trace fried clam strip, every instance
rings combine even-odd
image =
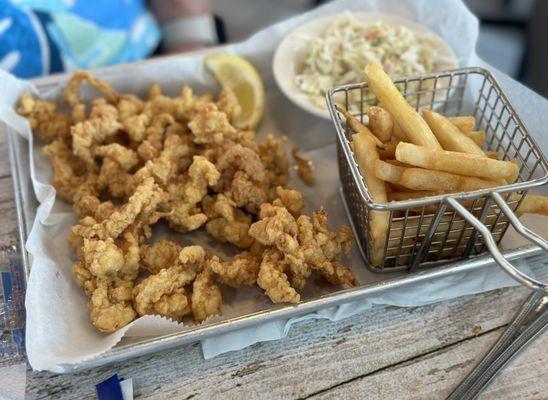
[[[110,103],[117,103],[119,96],[112,88],[109,84],[98,79],[88,72],[80,71],[76,71],[67,83],[67,84],[63,92],[63,98],[66,104],[72,108],[72,117],[75,122],[79,122],[85,120],[86,116],[86,112],[85,105],[80,95],[80,85],[86,80],[90,86],[94,87],[105,96]]]
[[[219,184],[215,189],[223,193],[228,197],[233,200],[237,207],[245,208],[246,212],[257,213],[261,205],[267,201],[267,177],[265,172],[265,168],[258,154],[252,150],[239,144],[232,146],[225,152],[221,155],[217,161],[216,166],[221,174],[221,178]]]
[[[73,269],[77,282],[83,289],[90,299],[88,304],[92,323],[100,330],[106,332],[112,332],[132,321],[137,316],[133,309],[131,292],[139,267],[139,248],[136,238],[130,233],[126,233],[122,239],[117,242],[110,238],[105,240],[89,239],[84,239],[80,254],[82,258],[73,265]]]
[[[64,141],[60,139],[56,139],[51,143],[43,148],[44,153],[51,158],[53,173],[52,183],[60,197],[67,202],[72,203],[76,192],[80,186],[86,182],[86,177],[85,172],[86,168],[84,164],[78,157],[74,156],[69,148]]]
[[[284,148],[284,144],[287,140],[287,137],[283,136],[275,140],[273,135],[269,134],[265,142],[258,145],[258,153],[265,167],[268,181],[271,186],[283,186],[287,185],[289,178],[289,163],[287,153]]]
[[[158,314],[176,320],[181,320],[183,316],[188,315],[191,311],[189,297],[185,287],[193,282],[198,274],[204,269],[207,259],[207,255],[204,249],[199,246],[187,246],[180,251],[178,259],[175,265],[162,269],[157,273],[146,278],[133,289],[133,296],[135,308],[139,315]]]
[[[202,203],[204,211],[208,218],[206,225],[206,231],[217,241],[221,243],[228,242],[242,248],[247,248],[252,245],[253,239],[247,234],[252,221],[252,217],[241,210],[237,208],[234,202],[223,194],[218,195],[205,197]]]
[[[70,138],[70,128],[72,121],[70,116],[62,113],[58,113],[56,104],[54,102],[36,99],[33,99],[30,93],[26,92],[21,97],[19,106],[17,112],[21,115],[27,118],[32,129],[42,140],[49,142],[58,138],[65,140]]]
[[[145,165],[136,172],[129,180],[126,185],[126,194],[129,195],[134,192],[136,187],[144,180],[151,177],[160,185],[164,187],[173,179],[175,178],[180,171],[181,161],[184,157],[188,156],[190,151],[189,147],[182,138],[176,135],[171,135],[165,138],[163,149],[155,159],[147,161]]]
[[[193,283],[191,301],[191,307],[195,321],[198,322],[202,322],[209,316],[219,315],[222,302],[222,297],[220,287],[215,283],[214,274],[208,262],[205,266],[201,273],[199,273]]]
[[[89,301],[90,317],[94,326],[101,331],[109,333],[117,330],[126,325],[135,319],[136,315],[131,303],[131,295],[134,282],[128,281],[109,282],[102,280],[96,281],[96,287],[91,296]]]
[[[302,210],[304,206],[303,194],[296,190],[288,189],[278,186],[275,191],[276,197],[272,204],[278,206],[282,206],[286,208],[291,214],[295,216],[299,215]]]
[[[129,94],[121,95],[116,105],[119,117],[124,130],[127,134],[131,141],[139,143],[145,139],[145,133],[152,119],[146,114],[142,113],[144,106],[144,102],[136,96]]]
[[[232,90],[224,87],[219,95],[218,100],[216,104],[219,110],[225,113],[231,123],[241,114],[242,109],[240,104],[236,96]]]
[[[282,251],[289,253],[297,249],[299,244],[296,238],[298,231],[298,226],[296,220],[286,208],[281,206],[275,206],[269,203],[266,203],[261,206],[260,215],[260,220],[251,225],[249,231],[249,235],[264,245],[269,246],[274,245]]]
[[[161,270],[175,265],[177,261],[182,248],[174,242],[167,240],[158,240],[151,245],[145,244],[141,246],[141,266],[145,269],[154,274],[159,272]]]
[[[285,271],[288,265],[284,258],[283,254],[274,248],[269,248],[264,252],[262,261],[260,265],[257,281],[257,283],[265,292],[268,297],[275,303],[298,303],[300,300],[300,295],[291,285]]]
[[[126,204],[119,209],[113,212],[110,216],[100,223],[81,222],[72,228],[73,234],[86,238],[94,238],[103,239],[110,238],[115,239],[131,225],[138,221],[148,225],[156,222],[158,218],[157,209],[160,204],[166,201],[166,193],[156,184],[152,178],[148,178],[136,189],[135,193],[131,196]]]
[[[235,128],[230,123],[226,113],[219,110],[215,104],[209,103],[199,110],[193,118],[189,121],[188,126],[194,136],[193,141],[198,144],[220,144],[226,139],[234,138],[236,132]]]
[[[292,148],[292,155],[296,163],[297,169],[299,176],[303,181],[306,185],[312,186],[316,184],[316,179],[313,172],[312,166],[312,162],[303,157],[299,154],[300,148],[296,146]]]
[[[210,264],[210,268],[218,277],[221,283],[231,287],[237,288],[243,286],[252,286],[256,284],[260,266],[262,261],[262,255],[247,251],[238,254],[232,259],[228,261],[222,261],[216,256],[212,257]]]
[[[348,254],[353,239],[350,230],[346,227],[342,229],[340,235],[327,229],[327,216],[324,210],[313,213],[312,218],[302,215],[297,220],[283,207],[276,206],[266,203],[261,207],[260,220],[250,227],[249,234],[263,245],[274,246],[281,252],[287,265],[277,267],[277,275],[287,272],[286,276],[293,287],[302,289],[313,268],[331,283],[354,286],[357,282],[351,270],[343,266],[337,261],[342,250]]]
[[[109,237],[105,240],[91,239],[84,239],[83,244],[83,258],[84,264],[94,278],[112,281],[122,280],[123,281],[133,281],[137,276],[139,268],[139,247],[135,238],[132,234],[128,233],[123,240],[117,243]]]
[[[313,213],[311,219],[307,216],[300,216],[297,221],[299,228],[298,239],[302,249],[304,262],[320,273],[326,280],[332,284],[341,284],[351,286],[355,286],[358,282],[351,270],[341,265],[337,260],[342,250],[347,256],[353,244],[353,236],[351,230],[347,225],[343,225],[339,234],[335,232],[331,231],[327,228],[327,214],[323,208],[318,211]],[[297,264],[300,262],[299,255]]]
[[[109,190],[110,195],[116,198],[124,198],[126,194],[127,184],[131,177],[130,171],[139,163],[139,159],[135,151],[125,147],[118,143],[112,143],[107,145],[99,146],[95,150],[95,155],[102,158],[102,164],[100,170],[98,182],[101,188],[105,188]]]
[[[177,120],[186,123],[194,117],[197,113],[201,109],[211,102],[211,98],[208,94],[198,97],[194,95],[191,88],[185,86],[182,91],[180,97],[171,98],[163,95],[159,85],[153,84],[149,91],[149,100],[145,104],[142,113],[151,118],[157,115],[166,113],[171,115]]]
[[[95,217],[95,212],[102,202],[99,198],[100,192],[98,181],[98,176],[95,174],[90,174],[82,185],[76,188],[73,198],[73,208],[78,218],[81,219],[88,216]]]
[[[122,127],[118,117],[118,111],[115,106],[109,104],[103,99],[93,100],[91,114],[87,120],[79,122],[71,127],[72,145],[73,153],[85,162],[90,171],[94,171],[97,167],[95,163],[95,147],[101,144],[108,138],[116,134]]]
[[[198,205],[206,195],[209,187],[216,185],[220,177],[220,173],[212,163],[202,156],[194,156],[193,162],[189,168],[188,172],[180,181],[172,183],[168,186],[168,190],[170,197],[171,211],[167,218],[171,227],[176,230],[182,232],[192,231],[200,227],[207,221],[207,217],[201,210]]]
[[[167,128],[176,122],[173,116],[167,113],[163,113],[153,117],[151,124],[146,129],[144,134],[145,138],[143,142],[139,145],[138,150],[139,155],[144,161],[157,157],[162,149]]]

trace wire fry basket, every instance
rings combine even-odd
[[[498,187],[467,192],[385,203],[374,203],[350,146],[352,131],[335,107],[335,103],[352,113],[363,123],[369,106],[376,105],[377,100],[366,83],[352,84],[330,89],[326,95],[329,110],[337,132],[337,149],[343,201],[364,260],[369,269],[376,272],[413,271],[420,267],[432,267],[483,253],[488,249],[497,263],[516,280],[532,289],[547,292],[548,286],[524,274],[511,265],[499,251],[498,246],[510,224],[524,237],[548,251],[547,241],[521,224],[515,213],[530,188],[548,183],[548,163],[491,73],[483,68],[464,68],[400,79],[393,81],[410,104],[417,109],[428,107],[448,116],[469,115],[475,116],[478,129],[487,132],[483,150],[498,151],[502,160],[515,160],[519,166],[519,176],[515,183]],[[390,212],[388,231],[384,239],[383,262],[373,267],[368,258],[372,251],[371,214],[373,210]]]

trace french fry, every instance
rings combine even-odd
[[[514,177],[518,171],[518,166],[511,162],[495,160],[487,157],[451,151],[429,149],[429,148],[401,142],[397,146],[395,154],[397,160],[413,166],[447,172],[455,174],[487,179],[492,181]]]
[[[373,140],[377,147],[381,148],[385,148],[385,145],[365,126],[356,118],[346,110],[345,110],[338,106],[335,107],[346,119],[347,124],[349,125],[354,132],[364,134],[369,137]]]
[[[385,183],[376,177],[374,170],[375,162],[380,161],[377,149],[374,142],[369,135],[362,132],[352,135],[353,148],[358,165],[367,185],[368,190],[371,195],[374,202],[379,203],[387,203],[387,197]],[[373,266],[379,265],[383,262],[384,254],[384,245],[388,229],[390,213],[386,211],[376,211],[372,210],[370,216],[370,222],[369,226],[372,239],[372,251],[370,255],[370,261]]]
[[[499,151],[487,151],[484,153],[488,156],[487,157],[494,159],[499,159],[501,154]]]
[[[468,132],[463,132],[463,133],[475,142],[479,147],[483,146],[485,139],[486,135],[486,131],[470,131]]]
[[[385,149],[380,149],[379,151],[379,155],[380,159],[386,160],[389,159],[394,159],[395,157],[395,151],[397,146],[400,142],[400,140],[395,140],[385,143],[386,147]]]
[[[392,117],[403,130],[410,141],[418,145],[441,149],[440,144],[432,132],[430,128],[420,116],[414,108],[410,106],[389,77],[378,63],[372,62],[367,64],[364,70],[370,88]]]
[[[375,175],[380,179],[403,186],[409,189],[415,190],[456,192],[473,191],[481,189],[499,186],[500,182],[493,181],[474,177],[469,177],[441,171],[430,170],[419,168],[408,168],[393,165],[378,159],[375,163]]]
[[[516,166],[515,173],[512,175],[506,178],[507,183],[510,184],[515,183],[517,180],[519,176],[520,171],[519,162],[515,157],[513,160],[508,161]]]
[[[527,194],[521,203],[516,213],[520,216],[524,214],[538,214],[548,216],[548,197],[537,195]],[[520,195],[516,195],[514,197],[516,198]],[[512,196],[509,197],[512,198]]]
[[[466,177],[441,171],[434,171],[417,168],[407,168],[399,184],[415,190],[423,190],[460,192],[473,191],[486,188],[500,186],[500,182],[492,181],[474,177]]]
[[[407,142],[409,141],[406,134],[405,133],[396,121],[393,118],[393,134],[398,140]]]
[[[390,186],[391,189],[391,192],[412,192],[415,190],[410,189],[398,184],[389,182],[385,182]]]
[[[485,157],[485,155],[481,148],[470,138],[463,133],[445,117],[431,110],[423,109],[422,112],[425,120],[443,148],[445,150],[474,154]]]
[[[368,109],[367,113],[369,118],[369,128],[373,134],[379,138],[383,142],[387,142],[390,138],[392,134],[393,128],[393,123],[391,115],[384,108],[373,106]]]
[[[413,167],[413,166],[399,161],[395,159],[386,159],[388,160],[383,160],[390,164],[397,166],[404,167]]]
[[[458,116],[454,117],[447,117],[448,120],[454,125],[462,132],[466,134],[467,133],[471,132],[474,128],[476,123],[475,117],[471,116]]]
[[[374,167],[374,172],[377,178],[392,184],[401,185],[401,181],[403,174],[405,171],[405,167],[396,166],[384,161],[380,160],[375,162]]]
[[[388,196],[388,201],[400,201],[414,199],[430,197],[446,193],[445,192],[429,191],[413,191],[411,192],[391,192]]]

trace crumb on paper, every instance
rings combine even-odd
[[[296,146],[292,148],[292,155],[297,164],[297,170],[300,177],[307,185],[312,186],[316,184],[316,179],[313,173],[313,169],[312,162],[303,157],[299,154],[300,148]]]

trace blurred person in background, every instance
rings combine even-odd
[[[328,0],[82,0],[0,0],[0,67],[20,77],[27,78],[78,69],[86,69],[140,60],[153,55],[194,50],[206,46],[243,40],[264,27],[308,10]],[[523,82],[543,95],[548,97],[548,76],[546,70],[548,54],[545,50],[545,40],[548,30],[548,0],[463,0],[480,19],[481,27],[477,51],[481,57],[507,74]]]
[[[0,68],[22,78],[29,78],[78,69],[86,69],[141,60],[157,53],[169,53],[193,50],[225,41],[225,25],[231,41],[242,40],[255,31],[269,24],[305,11],[320,2],[313,0],[279,0],[275,2],[263,0],[47,0],[0,0]],[[214,18],[212,10],[223,18],[223,24]]]

